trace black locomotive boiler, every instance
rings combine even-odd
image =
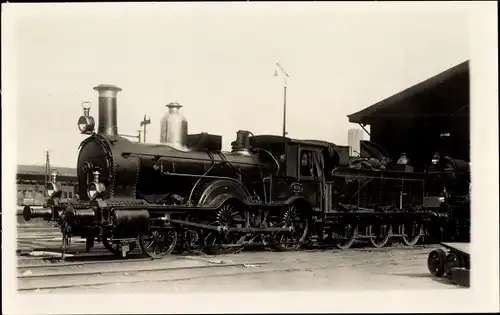
[[[322,141],[292,139],[269,135],[255,135],[247,131],[239,130],[230,152],[221,151],[222,137],[205,133],[188,135],[187,121],[179,112],[180,104],[169,104],[169,113],[162,119],[160,144],[133,143],[118,133],[117,114],[117,94],[121,89],[111,85],[101,85],[94,88],[99,93],[98,126],[95,133],[94,119],[89,115],[90,107],[84,107],[84,114],[78,121],[80,131],[89,136],[81,142],[77,165],[80,200],[62,199],[56,177],[47,186],[47,209],[35,210],[28,206],[24,210],[25,219],[40,217],[57,221],[63,233],[63,252],[71,236],[80,236],[87,240],[88,251],[98,239],[113,253],[125,255],[139,245],[145,255],[155,258],[171,253],[175,249],[181,250],[200,249],[219,252],[223,250],[233,251],[250,246],[270,246],[279,250],[296,249],[307,243],[334,244],[340,248],[348,248],[356,240],[364,239],[377,247],[385,246],[390,238],[399,237],[408,245],[414,244],[435,225],[446,226],[447,216],[442,214],[442,209],[426,206],[432,198],[426,191],[426,174],[412,172],[407,165],[390,164],[380,153],[381,149],[371,142],[364,142],[363,159],[349,158],[349,148]]]

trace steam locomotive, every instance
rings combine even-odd
[[[168,112],[161,122],[162,136],[158,144],[132,142],[119,134],[117,123],[117,94],[122,89],[111,85],[100,85],[93,88],[98,92],[98,125],[96,133],[94,118],[90,116],[90,103],[83,103],[83,114],[78,121],[80,132],[89,136],[81,142],[77,165],[80,200],[62,199],[56,173],[46,188],[48,198],[46,208],[37,210],[26,205],[23,218],[42,217],[59,225],[63,236],[63,254],[72,236],[85,237],[88,252],[98,240],[111,252],[125,257],[138,245],[145,256],[159,258],[176,250],[201,250],[213,253],[232,252],[253,246],[265,246],[280,250],[293,250],[312,243],[348,248],[357,240],[368,240],[375,247],[384,247],[391,238],[401,238],[406,245],[416,244],[422,236],[456,227],[467,228],[464,224],[468,193],[464,189],[467,183],[468,162],[460,163],[448,157],[436,156],[428,173],[413,172],[408,165],[391,163],[380,147],[369,141],[362,141],[360,158],[349,157],[349,147],[316,140],[299,140],[271,135],[256,135],[244,130],[238,131],[230,152],[222,151],[222,136],[205,133],[188,134],[187,121],[180,112],[181,105],[174,103],[167,105]],[[452,215],[461,222],[453,225]],[[430,182],[433,190],[427,189]]]

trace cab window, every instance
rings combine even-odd
[[[307,150],[303,150],[302,152],[301,150],[300,163],[300,175],[303,176],[308,177],[312,176],[312,165],[313,167],[312,160],[312,152]]]

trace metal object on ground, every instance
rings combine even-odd
[[[427,263],[429,271],[436,277],[447,277],[452,283],[463,286],[468,287],[470,286],[470,264],[469,243],[440,243],[440,245],[447,249],[448,253],[439,248],[434,250],[429,254]]]

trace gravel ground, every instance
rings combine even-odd
[[[403,248],[389,249],[368,249],[341,251],[326,250],[279,253],[275,252],[246,252],[235,255],[224,255],[213,257],[192,257],[195,259],[174,259],[143,262],[141,268],[170,265],[177,267],[200,265],[207,259],[229,263],[267,262],[267,264],[232,267],[166,270],[152,272],[107,274],[86,277],[86,283],[104,280],[114,284],[50,289],[42,292],[95,293],[110,293],[161,292],[169,293],[258,291],[307,290],[383,290],[406,289],[455,289],[460,288],[445,281],[432,277],[426,267],[427,256],[433,247],[419,248]],[[71,279],[59,278],[55,279],[36,279],[40,285],[54,285]],[[98,267],[94,265],[85,265],[78,270],[91,270]],[[113,270],[114,266],[107,266],[106,270]],[[136,262],[126,267],[139,266]],[[134,283],[123,283],[128,281],[141,281]],[[125,266],[116,265],[116,270]]]

